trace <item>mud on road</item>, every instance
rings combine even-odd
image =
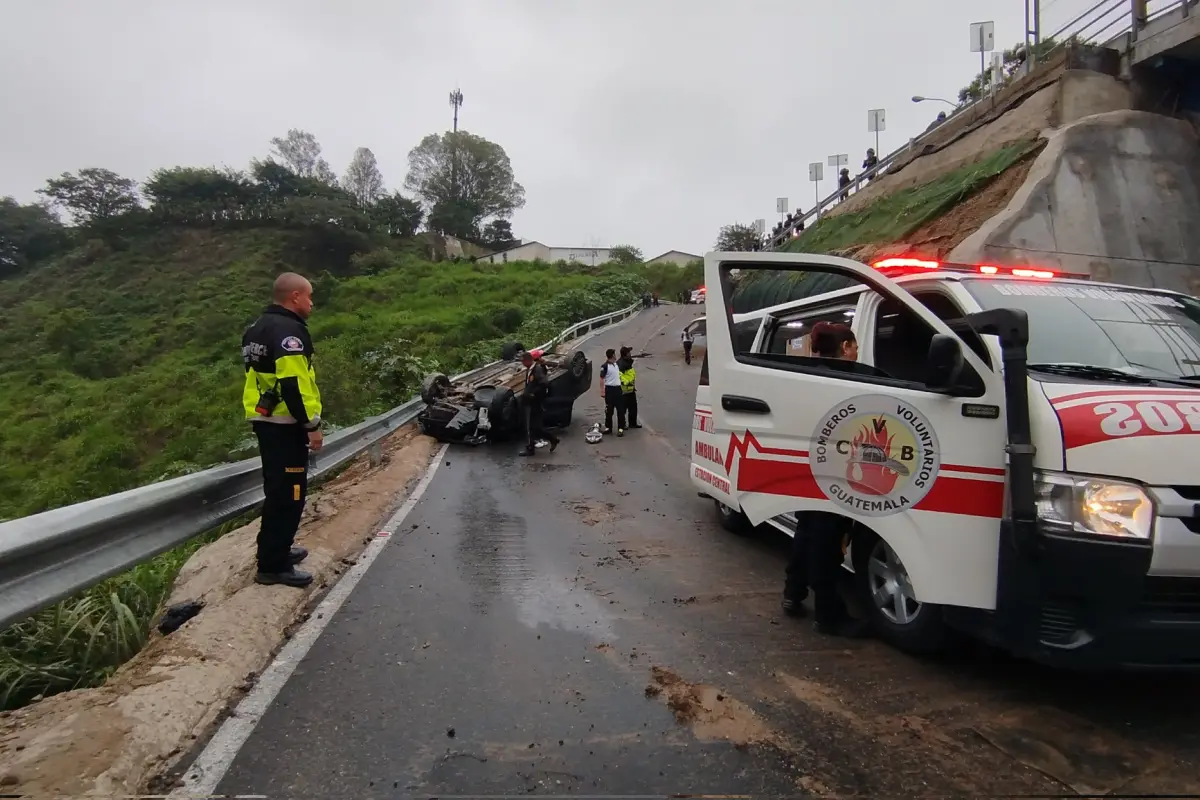
[[[598,387],[577,402],[575,421],[556,453],[517,459],[517,445],[449,449],[423,497],[296,670],[229,767],[217,793],[284,795],[347,793],[702,793],[915,795],[1200,792],[1200,681],[1188,677],[1092,676],[1058,673],[970,646],[939,662],[916,660],[873,641],[833,641],[778,613],[787,539],[767,532],[742,539],[722,531],[687,479],[686,461],[699,360],[683,364],[677,334],[696,307],[663,307],[642,314],[583,345],[598,363],[605,348],[627,344],[652,354],[638,362],[639,405],[646,427],[589,446],[582,432],[603,414]]]

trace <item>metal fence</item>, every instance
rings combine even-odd
[[[1101,0],[1044,38],[1057,40],[1054,47],[1037,55],[1038,62],[1046,61],[1070,43],[1099,45],[1117,48],[1129,41],[1149,22],[1182,8],[1185,13],[1196,4],[1196,0]],[[937,126],[921,133],[884,157],[872,168],[853,177],[849,185],[835,190],[776,234],[769,235],[763,249],[773,251],[800,234],[799,227],[819,220],[826,210],[838,203],[842,195],[856,193],[872,180],[884,176],[890,166],[915,149],[929,136],[939,130]],[[980,98],[960,105],[946,118],[945,124],[981,103],[991,100],[992,95],[984,94]],[[1034,63],[1028,62],[1026,69],[1036,68]],[[1144,8],[1138,7],[1144,1]]]
[[[263,500],[260,458],[256,457],[0,524],[0,629],[108,578],[146,561],[257,507]],[[415,418],[424,405],[418,397],[400,406],[333,434],[310,459],[310,479],[319,478],[367,451],[377,464],[383,439]],[[579,322],[540,347],[546,350],[632,316],[643,306],[640,300],[626,308]],[[497,361],[455,377],[469,378],[492,369],[503,362]]]

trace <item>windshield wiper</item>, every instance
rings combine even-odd
[[[1030,363],[1026,367],[1031,370],[1072,377],[1119,382],[1142,384],[1152,384],[1152,379],[1113,368],[1100,366],[1065,363]]]

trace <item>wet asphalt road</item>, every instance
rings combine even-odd
[[[874,795],[1200,792],[1200,680],[1185,677],[1087,676],[1057,673],[972,646],[942,661],[919,661],[874,642],[829,640],[778,613],[787,538],[767,531],[742,539],[723,532],[687,480],[686,464],[699,359],[685,367],[677,337],[683,321],[701,313],[701,308],[672,306],[647,312],[583,345],[599,365],[605,347],[627,344],[654,354],[639,363],[639,397],[646,428],[589,446],[581,434],[602,409],[597,386],[577,402],[575,424],[556,453],[518,460],[515,447],[451,448],[421,501],[322,635],[237,757],[218,793],[283,796],[423,794],[859,794]]]

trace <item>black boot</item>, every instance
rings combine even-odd
[[[293,567],[286,571],[271,573],[259,571],[255,578],[256,583],[267,585],[284,585],[299,588],[305,587],[312,583],[313,577],[310,573],[298,570]]]
[[[801,618],[807,616],[807,610],[802,600],[796,600],[789,598],[785,598],[782,602],[782,610],[787,616],[795,618]]]
[[[306,559],[308,555],[307,549],[299,546],[294,546],[290,548],[289,556],[289,560],[292,565],[295,565],[300,563]]]
[[[550,438],[549,452],[553,453],[555,451],[561,440],[557,437]]]
[[[532,456],[536,454],[536,449],[533,445],[529,445],[519,452],[519,456],[524,457],[528,457]]]

